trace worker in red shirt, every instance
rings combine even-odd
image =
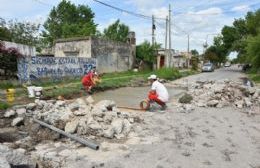
[[[91,93],[91,89],[96,85],[96,78],[98,78],[98,75],[96,71],[96,67],[93,67],[91,71],[90,71],[85,75],[83,76],[82,81],[81,80],[83,86],[86,91],[86,92]]]

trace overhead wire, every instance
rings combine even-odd
[[[138,17],[146,19],[152,19],[152,16],[145,15],[143,14],[137,13],[130,11],[114,6],[111,5],[100,1],[98,0],[92,0],[98,3],[113,9],[118,11],[132,15]],[[154,18],[154,19],[163,20],[165,20],[165,18],[155,17]]]

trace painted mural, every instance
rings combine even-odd
[[[50,78],[59,79],[63,77],[71,77],[82,76],[88,72],[90,71],[93,66],[96,66],[96,59],[92,58],[74,57],[39,57],[35,56],[33,57],[28,57],[22,58],[18,60],[18,76],[20,81],[22,82],[26,82],[39,79],[46,78]]]

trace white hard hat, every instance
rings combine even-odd
[[[153,74],[149,76],[148,79],[157,79],[157,76]]]

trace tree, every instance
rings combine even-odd
[[[97,26],[94,22],[93,17],[94,19],[94,14],[88,6],[83,5],[79,5],[77,6],[71,3],[70,1],[62,0],[58,5],[57,7],[53,7],[46,22],[43,25],[45,29],[42,33],[42,35],[44,38],[44,42],[49,45],[52,46],[54,41],[60,38],[78,37],[85,36],[95,35]]]
[[[142,60],[148,63],[152,67],[153,63],[154,64],[156,60],[156,50],[158,50],[161,46],[161,44],[157,44],[151,45],[148,41],[144,41],[144,42],[136,47],[136,58],[140,60]]]
[[[228,52],[225,47],[223,42],[223,38],[222,36],[218,36],[214,38],[214,42],[213,45],[208,48],[207,49],[205,53],[205,56],[204,57],[205,61],[209,61],[214,63],[216,64],[220,63],[224,63],[225,62],[227,58],[227,54]]]
[[[247,41],[246,52],[247,57],[247,61],[252,63],[252,64],[254,68],[255,66],[256,70],[260,70],[260,34],[256,35],[258,36],[253,37],[249,37]]]
[[[204,57],[204,61],[209,61],[215,64],[216,64],[220,61],[219,60],[217,53],[218,53],[216,46],[210,46],[206,51]]]
[[[232,26],[224,26],[222,30],[222,37],[223,45],[221,45],[223,51],[227,53],[233,51],[239,52],[238,53],[238,57],[236,61],[240,62],[241,63],[249,63],[253,64],[253,68],[258,69],[259,69],[260,65],[258,64],[259,60],[259,52],[258,54],[259,48],[259,37],[258,37],[260,33],[260,9],[259,9],[254,12],[248,12],[245,18],[241,18],[234,21]]]
[[[198,56],[199,54],[199,53],[196,49],[192,49],[194,50],[191,50],[191,54],[194,56]]]
[[[127,37],[129,32],[129,27],[126,25],[122,23],[121,24],[119,19],[112,24],[107,27],[109,28],[104,29],[104,35],[103,35],[104,37],[109,39],[112,40],[118,41],[125,42],[127,41]]]
[[[28,22],[19,22],[16,20],[10,20],[6,22],[4,19],[0,19],[0,26],[1,24],[0,31],[0,38],[3,40],[19,43],[32,46],[37,46],[39,43],[39,28],[40,26],[41,25]]]

